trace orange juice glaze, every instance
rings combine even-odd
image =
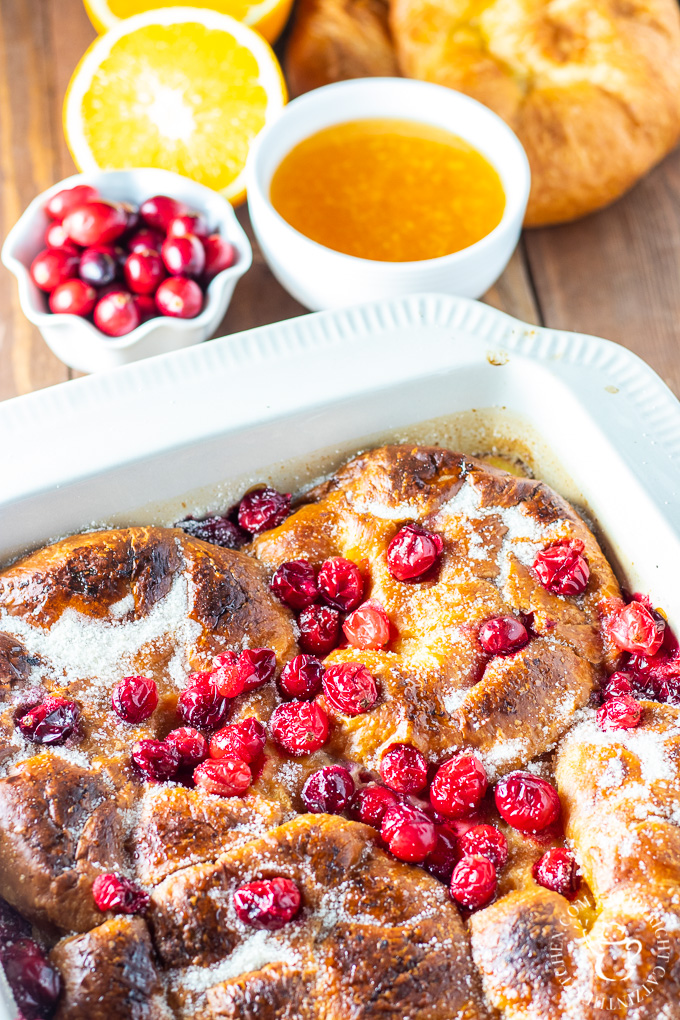
[[[499,174],[483,155],[462,139],[441,128],[408,120],[382,118],[356,120],[335,125],[306,138],[286,155],[274,173],[270,189],[270,201],[282,217],[299,232],[329,248],[361,258],[394,262],[415,261],[452,254],[480,240],[499,224],[505,207],[505,197]]]

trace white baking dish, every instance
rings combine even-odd
[[[221,506],[247,482],[258,478],[296,486],[363,445],[387,434],[427,440],[438,428],[418,424],[437,416],[464,413],[439,431],[458,436],[471,450],[497,440],[501,447],[514,429],[549,481],[586,507],[599,525],[624,578],[632,589],[649,591],[677,622],[680,618],[677,566],[680,559],[678,481],[680,458],[680,405],[650,368],[627,350],[604,340],[527,326],[475,301],[431,295],[306,316],[69,383],[0,404],[0,562],[48,540],[100,522],[171,521],[188,510]],[[10,1000],[0,973],[0,1020],[14,1018]]]
[[[501,432],[512,428],[513,414],[530,447],[540,435],[555,459],[542,456],[544,477],[584,506],[596,520],[630,587],[651,592],[657,602],[680,619],[676,564],[679,556],[680,405],[651,368],[627,350],[606,340],[528,326],[478,302],[433,294],[297,318],[0,403],[0,562],[54,538],[103,522],[168,520],[189,510],[225,504],[215,487],[230,480],[273,478],[272,465],[296,462],[295,473],[278,470],[278,482],[298,486],[327,463],[312,454],[327,447],[338,451],[335,462],[375,437],[445,414],[495,408],[510,416]],[[199,497],[180,498],[202,487]]]

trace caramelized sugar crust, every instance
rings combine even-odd
[[[141,1020],[243,1018],[247,1020],[454,1020],[529,1020],[680,1017],[679,709],[644,701],[640,728],[604,734],[595,724],[590,695],[616,662],[600,641],[599,617],[619,588],[594,536],[574,510],[544,485],[435,448],[392,446],[361,455],[309,494],[282,526],[260,536],[246,554],[220,549],[171,529],[139,528],[76,536],[36,553],[0,574],[0,752],[0,894],[57,941],[51,957],[65,979],[57,1020]],[[338,554],[355,560],[367,579],[364,596],[381,601],[395,627],[395,637],[382,652],[334,651],[327,662],[361,661],[379,678],[380,698],[373,710],[352,718],[332,711],[332,741],[302,760],[286,759],[268,739],[262,769],[243,798],[219,798],[177,783],[143,783],[129,765],[130,745],[142,736],[162,737],[177,724],[175,702],[191,671],[209,667],[213,654],[229,648],[272,646],[279,668],[298,652],[294,618],[268,591],[271,571],[284,560],[305,556],[316,564]],[[490,797],[483,816],[505,832],[511,852],[494,902],[469,917],[461,915],[444,886],[420,868],[399,862],[382,849],[377,831],[344,817],[304,814],[299,792],[309,772],[340,759],[374,770],[387,743],[410,741],[435,765],[461,747],[475,747],[492,778],[525,766],[558,783],[565,830],[585,877],[574,904],[534,883],[531,867],[549,845],[564,845],[559,827],[537,837],[525,836],[499,820]],[[244,882],[279,875],[294,879],[303,893],[300,916],[276,933],[247,928],[235,915],[232,892]],[[417,522],[443,536],[444,549],[438,574],[419,584],[400,584],[386,570],[386,546],[405,522]],[[82,733],[51,749],[26,742],[13,724],[17,711],[47,693],[73,698],[82,706]],[[530,569],[537,550],[562,537],[583,540],[591,571],[587,590],[574,599],[549,594]],[[109,871],[125,874],[149,890],[152,903],[144,918],[101,914],[92,902],[95,875]],[[156,679],[160,704],[148,721],[129,727],[110,708],[111,686],[133,672]],[[501,614],[529,615],[534,637],[519,654],[488,659],[475,636],[482,621]],[[254,716],[266,724],[281,698],[272,683],[235,701],[231,720]],[[633,947],[633,968],[621,947]]]

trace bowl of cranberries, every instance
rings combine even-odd
[[[53,352],[69,366],[87,372],[103,370],[201,342],[218,331],[237,281],[252,263],[252,250],[229,202],[218,193],[170,171],[149,168],[77,174],[51,187],[31,203],[7,237],[2,250],[2,261],[17,276],[22,310],[39,329]]]

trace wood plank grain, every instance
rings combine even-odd
[[[524,242],[522,238],[503,274],[490,290],[481,298],[484,302],[521,320],[533,324],[541,324],[540,312],[536,301],[532,283],[528,269]]]
[[[82,56],[96,37],[96,32],[88,18],[82,0],[62,0],[58,3],[42,0],[46,10],[46,46],[50,61],[52,90],[50,97],[51,114],[57,127],[56,142],[59,176],[65,177],[77,171],[67,146],[62,128],[62,114],[64,98],[69,81]]]
[[[3,238],[32,198],[58,178],[55,137],[56,131],[49,100],[51,91],[50,66],[45,44],[45,2],[29,3],[24,0],[0,0],[0,231]],[[25,318],[19,306],[16,281],[4,268],[0,274],[0,307],[2,311],[0,338],[0,398],[27,392],[67,379],[67,369],[48,349],[37,330]]]
[[[679,396],[680,384],[680,148],[613,206],[574,224],[526,232],[525,243],[541,312],[548,326],[599,335],[621,343],[649,362]]]

